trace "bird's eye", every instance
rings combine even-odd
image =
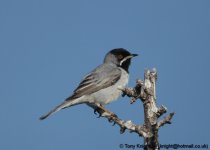
[[[118,59],[120,60],[124,58],[123,57],[122,55],[118,55]]]

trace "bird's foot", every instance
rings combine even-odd
[[[104,115],[106,116],[110,116],[109,117],[110,122],[112,120],[114,120],[114,118],[118,118],[118,116],[112,112],[110,112],[110,111],[105,109],[105,107],[99,104],[96,104],[97,107],[94,109],[94,114],[98,114],[97,113],[99,114],[98,118]]]
[[[110,117],[109,115],[108,120],[110,123],[113,123],[112,127],[113,126],[117,123],[116,122],[117,118],[118,120],[118,116],[115,114],[111,112],[110,113]]]
[[[111,112],[109,113],[111,113],[111,117],[113,118],[117,118],[119,117],[115,114]]]
[[[100,118],[102,116],[102,112],[101,111],[98,107],[94,109],[94,114],[96,114],[97,115],[98,113],[98,117],[96,118]]]
[[[97,107],[94,108],[94,114],[99,114],[98,118],[102,117],[106,117],[111,124],[113,121],[113,127],[116,123],[117,118],[118,120],[118,116],[112,112],[108,111],[110,110],[105,109],[105,107],[99,104],[97,104],[93,105]]]

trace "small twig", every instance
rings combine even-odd
[[[136,81],[136,86],[133,88],[119,88],[119,90],[120,90],[124,93],[122,94],[123,98],[125,95],[129,97],[131,97],[130,104],[132,104],[136,102],[136,100],[140,98],[141,96],[140,97],[141,88],[143,84],[143,81],[139,80]]]
[[[134,88],[117,88],[123,92],[122,96],[124,97],[125,95],[129,97],[135,97],[136,96],[136,92]]]
[[[157,116],[158,118],[163,115],[163,114],[167,112],[167,108],[165,106],[161,105],[159,109],[158,107]]]
[[[157,129],[158,129],[166,124],[171,124],[171,120],[173,117],[175,113],[173,113],[175,112],[171,113],[162,120],[157,123]]]

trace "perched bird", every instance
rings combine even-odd
[[[104,59],[104,63],[97,67],[92,71],[84,77],[84,78],[80,83],[78,87],[74,90],[73,94],[69,97],[62,103],[46,114],[40,117],[40,120],[46,119],[48,117],[52,114],[61,110],[62,109],[79,104],[83,104],[84,103],[91,107],[95,109],[96,104],[102,106],[103,106],[117,99],[122,93],[121,89],[119,88],[123,88],[127,85],[129,77],[129,72],[128,70],[131,62],[131,58],[132,58],[139,55],[135,54],[132,54],[125,49],[121,48],[117,48],[108,52],[105,57]]]

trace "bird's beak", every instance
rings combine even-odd
[[[138,54],[132,54],[124,58],[125,60],[138,56]]]
[[[134,57],[138,56],[138,54],[131,54],[132,57]]]
[[[126,57],[122,60],[120,62],[120,66],[121,66],[123,62],[134,57],[138,56],[138,54],[132,54]]]

